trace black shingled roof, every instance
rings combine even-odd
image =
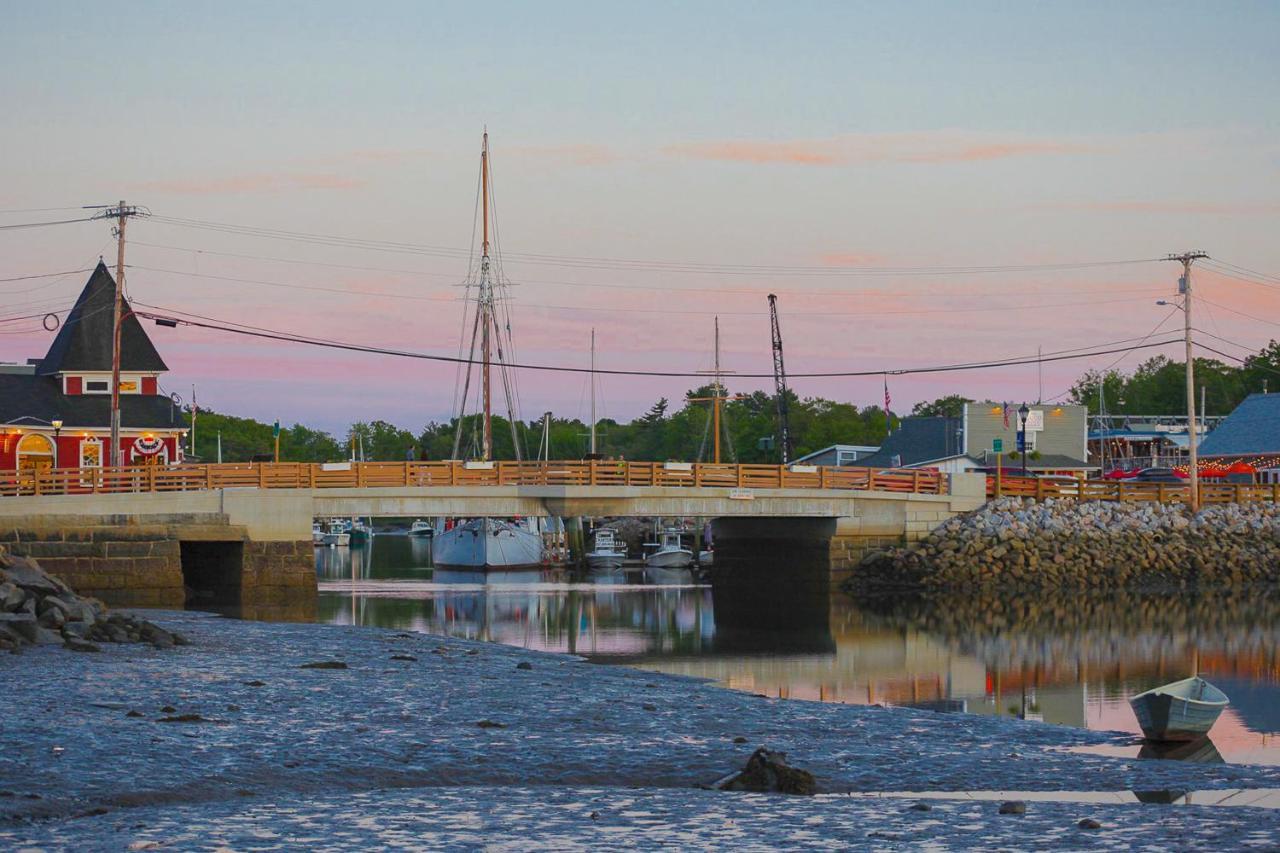
[[[112,371],[114,279],[104,263],[100,261],[37,369],[38,375],[49,376],[60,372],[83,371]],[[128,314],[121,323],[121,370],[135,372],[164,372],[167,368],[136,316]],[[125,299],[122,303],[122,316],[131,310]]]
[[[61,420],[69,431],[79,428],[106,428],[110,426],[110,394],[63,396],[60,381],[54,377],[34,376],[30,374],[0,374],[0,424],[42,426],[54,420]],[[184,426],[182,413],[167,396],[159,395],[120,394],[121,427],[139,429],[162,429]]]
[[[962,418],[938,417],[908,417],[900,420],[898,430],[887,436],[876,454],[856,460],[855,465],[869,467],[891,467],[893,456],[900,456],[900,465],[909,466],[957,456],[963,454],[963,443],[958,433],[962,425]]]

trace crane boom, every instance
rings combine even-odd
[[[792,454],[792,443],[789,425],[789,405],[784,362],[783,347],[776,304],[776,294],[769,294],[768,299],[770,310],[771,333],[779,436],[779,446],[782,464],[788,464]]]

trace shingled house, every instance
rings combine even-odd
[[[0,364],[0,472],[109,465],[114,278],[100,261],[56,335],[45,357],[20,364]],[[159,389],[158,378],[168,369],[126,300],[122,308],[120,398],[121,421],[120,440],[122,465],[165,464],[182,460],[182,436],[187,432],[180,408]]]

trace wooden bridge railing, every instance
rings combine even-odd
[[[1186,483],[1165,483],[1097,480],[1073,481],[1011,476],[1003,476],[999,485],[999,495],[1009,497],[1030,497],[1040,500],[1051,498],[1058,499],[1134,502],[1187,503],[1190,497],[1190,485]],[[1280,484],[1207,483],[1202,481],[1199,487],[1201,505],[1216,503],[1280,502]],[[987,483],[987,497],[997,497],[996,477],[989,475]]]
[[[33,471],[0,471],[0,497],[44,495],[197,491],[230,488],[293,489],[531,485],[596,486],[714,487],[740,489],[849,489],[944,495],[950,486],[947,475],[925,470],[838,467],[599,461],[575,461],[466,463],[458,462],[262,463],[203,464],[159,466],[70,468]]]

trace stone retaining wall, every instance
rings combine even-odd
[[[1270,504],[1222,504],[1209,506],[1194,516],[1183,506],[1174,504],[1055,501],[1037,502],[1005,497],[966,515],[944,522],[913,544],[890,547],[868,555],[851,571],[846,586],[857,589],[895,588],[944,589],[1092,588],[1105,589],[1234,584],[1280,580],[1280,508]]]
[[[185,605],[254,603],[271,606],[296,603],[301,598],[314,598],[316,587],[313,546],[310,541],[260,542],[249,539],[244,526],[228,524],[225,515],[148,516],[143,524],[128,516],[80,516],[0,518],[0,547],[14,555],[35,558],[48,571],[62,578],[78,594],[96,597],[113,606],[181,608]]]

